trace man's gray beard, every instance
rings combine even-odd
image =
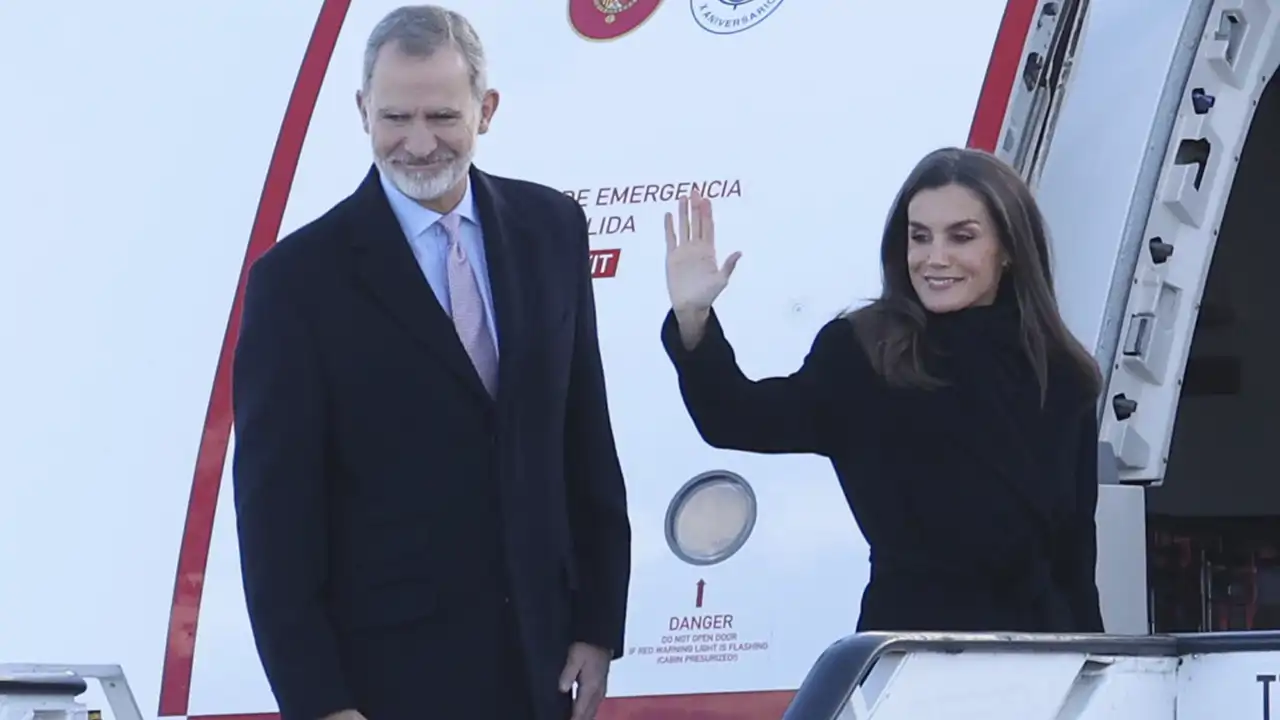
[[[471,156],[459,156],[439,171],[430,175],[423,173],[405,172],[399,167],[375,154],[375,163],[391,180],[394,185],[407,196],[419,202],[427,202],[435,200],[447,193],[464,179],[468,173],[471,161]]]

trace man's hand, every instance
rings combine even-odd
[[[330,714],[321,720],[365,720],[364,716],[356,710],[349,709]]]
[[[584,643],[578,642],[570,646],[567,661],[560,677],[560,692],[569,694],[576,680],[577,686],[577,693],[573,706],[572,720],[594,720],[599,706],[606,694],[607,686],[607,677],[610,665],[611,651]]]

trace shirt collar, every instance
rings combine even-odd
[[[381,185],[393,212],[407,238],[415,239],[421,236],[443,216],[439,212],[424,207],[403,193],[380,168],[378,172]],[[479,225],[469,176],[463,196],[455,210],[460,217],[473,223]]]

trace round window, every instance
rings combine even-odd
[[[680,489],[670,503],[666,516],[665,528],[668,544],[673,553],[683,561],[696,565],[712,565],[728,559],[743,546],[753,530],[757,515],[757,503],[755,494],[744,478],[727,471],[709,471],[693,478]]]

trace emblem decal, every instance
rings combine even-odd
[[[727,35],[739,33],[754,27],[762,22],[781,6],[784,0],[690,0],[690,8],[697,25],[707,32],[720,35]]]
[[[568,13],[570,25],[584,39],[596,41],[605,41],[617,39],[636,30],[650,18],[661,4],[663,0],[568,0]]]

